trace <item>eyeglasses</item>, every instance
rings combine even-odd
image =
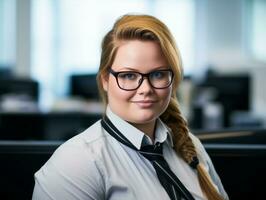
[[[116,72],[111,69],[109,71],[116,79],[118,85],[120,89],[128,91],[130,91],[138,89],[146,76],[149,82],[149,83],[153,88],[158,89],[163,89],[168,88],[171,84],[173,80],[174,75],[172,70],[170,69],[165,69],[152,71],[149,73],[144,74],[139,72],[131,71],[126,71]]]

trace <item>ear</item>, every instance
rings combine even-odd
[[[101,81],[104,91],[107,92],[108,90],[109,79],[108,75],[106,75],[102,74],[101,77]]]

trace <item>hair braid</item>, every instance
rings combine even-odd
[[[184,118],[183,118],[179,108],[177,100],[172,97],[170,101],[169,105],[166,111],[161,117],[164,122],[165,122],[172,131],[175,151],[178,152],[185,161],[190,164],[193,160],[193,157],[197,156],[197,153],[194,144],[193,144],[191,139],[189,136],[189,132],[187,123]]]
[[[204,168],[202,164],[198,162],[197,156],[197,152],[195,146],[192,141],[191,137],[189,135],[189,131],[188,126],[186,120],[182,116],[178,103],[177,99],[174,97],[172,97],[168,107],[161,117],[161,118],[167,125],[172,131],[174,146],[175,151],[190,165],[197,170],[199,182],[202,189],[205,194],[209,200],[223,200],[223,199],[214,186],[209,175]],[[194,162],[195,160],[196,157],[196,166]]]

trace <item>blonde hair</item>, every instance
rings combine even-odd
[[[168,126],[172,131],[175,151],[189,164],[197,170],[200,185],[203,191],[209,200],[222,200],[222,198],[214,186],[214,185],[208,174],[201,163],[198,162],[196,149],[189,135],[189,131],[188,126],[180,111],[176,95],[176,92],[183,75],[182,65],[179,51],[175,44],[174,39],[166,25],[156,18],[148,15],[125,15],[117,20],[112,29],[107,33],[102,42],[102,51],[99,70],[97,79],[99,90],[105,105],[106,105],[108,100],[106,93],[103,88],[101,78],[108,76],[108,71],[114,60],[118,48],[122,41],[132,40],[151,41],[158,42],[165,57],[174,74],[174,79],[172,87],[172,94],[170,102],[165,112],[160,117]]]

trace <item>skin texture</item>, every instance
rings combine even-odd
[[[154,141],[154,131],[156,120],[166,109],[169,103],[171,95],[172,86],[165,89],[155,89],[151,87],[147,79],[144,79],[141,85],[137,90],[131,91],[125,91],[119,88],[115,78],[111,73],[106,77],[102,78],[103,89],[107,92],[109,106],[112,111],[120,117],[127,121],[137,128],[144,132],[146,134]],[[151,41],[131,40],[133,41],[123,41],[120,45],[111,68],[116,72],[125,71],[136,71],[142,73],[147,73],[157,69],[167,69],[169,68],[166,60],[162,53],[161,49],[158,43]]]

